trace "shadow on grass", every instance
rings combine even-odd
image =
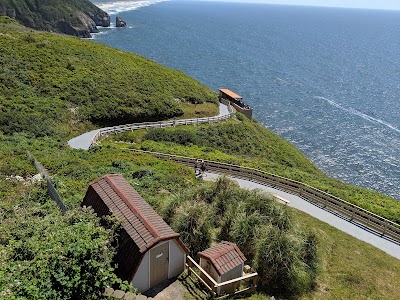
[[[193,276],[189,276],[186,270],[178,277],[178,279],[181,283],[186,289],[187,291],[187,296],[185,293],[185,298],[192,300],[197,300],[212,299],[212,296],[205,290],[203,285],[195,278]]]

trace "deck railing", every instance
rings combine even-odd
[[[234,295],[246,292],[251,292],[256,290],[257,286],[258,277],[258,273],[246,274],[240,277],[227,281],[220,283],[216,282],[214,278],[213,278],[191,257],[187,255],[187,261],[186,265],[188,272],[188,276],[194,275],[207,289],[214,298],[222,295],[218,291],[218,288],[223,287],[227,285],[231,285],[233,292],[230,294],[223,295],[221,297],[227,296]],[[201,273],[207,280],[211,283],[208,283],[202,278]]]
[[[206,160],[205,161],[208,170],[219,173],[230,175],[235,177],[242,178],[261,184],[271,186],[293,194],[296,194],[305,199],[342,216],[350,221],[356,222],[374,231],[375,232],[392,240],[400,245],[400,225],[385,218],[358,206],[303,183],[259,170],[247,167]],[[193,168],[196,159],[192,158],[161,153],[132,149],[132,151],[149,154],[160,159],[167,159]]]

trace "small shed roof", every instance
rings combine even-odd
[[[160,241],[175,238],[180,244],[184,250],[188,253],[188,249],[179,238],[179,234],[173,231],[172,229],[153,209],[133,188],[121,174],[108,174],[92,182],[86,195],[83,204],[86,205],[85,200],[90,197],[90,187],[94,190],[104,203],[91,203],[94,201],[87,201],[96,211],[100,210],[105,211],[104,204],[106,205],[109,211],[121,221],[124,229],[138,247],[141,254]]]
[[[218,90],[229,96],[230,97],[234,98],[235,99],[242,99],[243,97],[239,95],[228,89],[221,88]]]
[[[208,259],[212,264],[216,270],[219,275],[221,276],[226,273],[243,263],[247,260],[236,244],[227,241],[223,241],[203,251],[198,253],[198,257]]]

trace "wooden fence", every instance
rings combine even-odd
[[[223,286],[230,285],[234,287],[234,291],[231,295],[230,293],[229,296],[238,294],[246,292],[251,292],[256,290],[257,286],[258,277],[258,273],[246,274],[238,278],[227,281],[220,283],[216,282],[207,272],[198,265],[194,259],[187,255],[187,261],[186,266],[188,270],[188,274],[189,276],[193,274],[202,284],[206,287],[213,297],[219,296],[218,289]],[[211,284],[210,284],[203,280],[201,274],[203,274]],[[227,294],[223,296],[228,296]]]
[[[350,220],[358,223],[371,229],[380,235],[388,237],[398,244],[400,243],[400,225],[385,218],[332,195],[303,183],[255,169],[241,166],[212,161],[205,160],[208,170],[219,173],[230,175],[235,177],[242,178],[261,184],[271,186],[299,196],[322,207],[330,210]],[[167,154],[132,149],[132,151],[149,154],[160,159],[167,159],[190,167],[194,166],[195,159],[191,158]]]
[[[141,129],[152,128],[162,128],[179,126],[184,125],[197,125],[207,123],[212,123],[217,122],[231,118],[234,112],[229,102],[222,101],[222,103],[228,106],[228,114],[220,116],[201,118],[186,119],[155,122],[149,122],[128,124],[116,126],[111,127],[101,128],[92,139],[90,147],[96,145],[101,138],[105,136],[110,134],[114,134]]]
[[[34,165],[37,170],[45,180],[47,185],[49,196],[56,202],[60,209],[63,214],[67,209],[63,202],[62,201],[59,195],[51,181],[49,175],[47,171],[37,159],[28,151],[27,154],[28,154],[28,158],[32,161]]]

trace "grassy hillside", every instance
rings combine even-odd
[[[0,47],[1,51],[0,62],[1,66],[0,79],[0,131],[7,134],[14,132],[28,132],[35,136],[68,136],[74,130],[80,130],[85,121],[101,126],[112,124],[166,119],[182,115],[184,103],[216,102],[217,98],[211,90],[179,71],[169,69],[137,55],[131,54],[89,41],[83,41],[79,39],[28,30],[9,23],[9,19],[2,18],[0,24]],[[91,124],[86,123],[86,129]]]
[[[88,185],[92,180],[107,173],[121,173],[143,197],[151,203],[161,214],[165,215],[172,196],[185,194],[189,189],[201,188],[202,183],[195,180],[192,170],[168,161],[162,161],[146,155],[132,153],[129,151],[107,146],[94,148],[90,151],[72,150],[50,138],[30,139],[21,134],[0,137],[1,152],[0,163],[1,168],[0,193],[0,206],[1,216],[9,218],[14,210],[23,210],[27,207],[34,207],[39,203],[43,203],[45,195],[37,192],[29,186],[16,180],[4,180],[5,172],[22,175],[26,179],[36,173],[26,158],[25,150],[30,149],[33,153],[49,170],[63,200],[70,209],[76,209],[82,200]],[[317,234],[320,263],[316,290],[303,295],[300,299],[381,299],[391,300],[399,292],[397,283],[400,279],[400,261],[371,246],[303,213],[292,210],[293,224],[298,230],[307,232],[311,229]],[[270,299],[264,293],[249,297],[253,300]],[[46,206],[57,207],[50,199]],[[14,159],[15,164],[9,160],[10,156]],[[221,218],[212,218],[219,222]],[[51,209],[46,208],[55,215]]]
[[[233,119],[223,122],[206,125],[181,127],[162,129],[156,129],[126,133],[111,137],[111,139],[137,143],[134,147],[146,150],[193,157],[201,157],[206,159],[241,165],[264,170],[270,173],[276,174],[305,183],[334,195],[394,221],[400,223],[400,202],[390,197],[374,191],[350,185],[329,177],[320,170],[295,147],[267,129],[255,120],[250,121],[237,113],[238,118]]]

